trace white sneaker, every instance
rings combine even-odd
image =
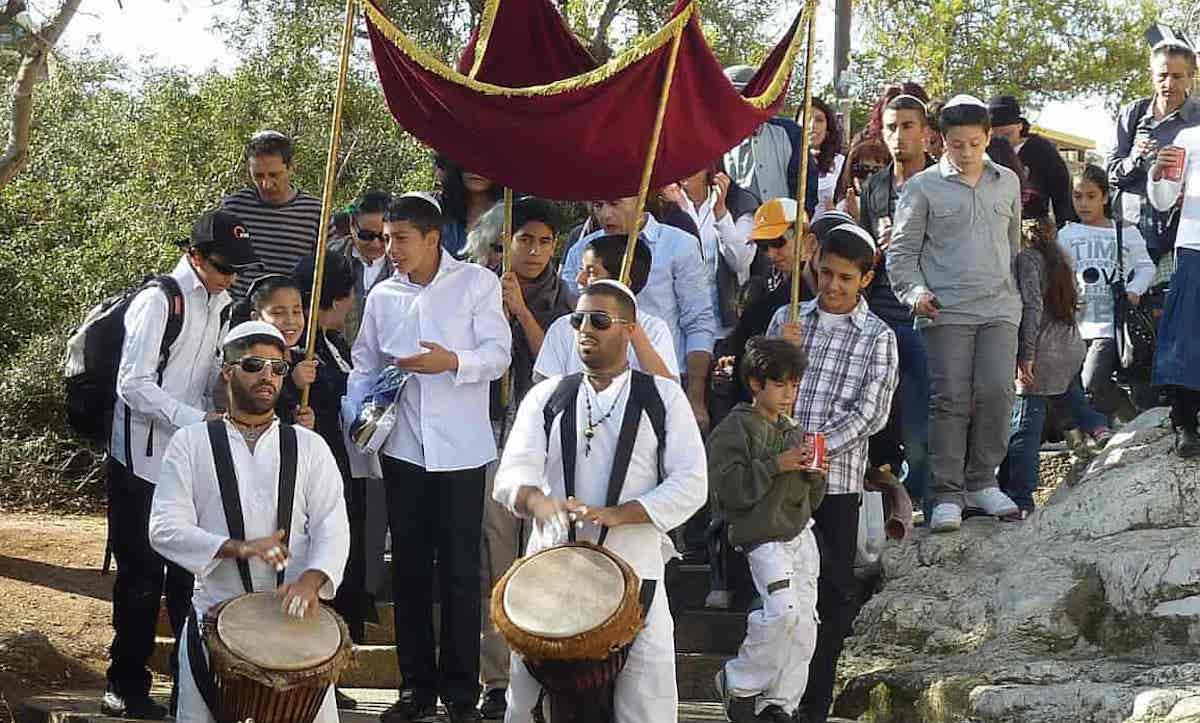
[[[985,514],[998,517],[1017,513],[1018,506],[1003,492],[997,487],[989,487],[978,491],[968,491],[964,494],[967,506],[982,510]]]
[[[961,509],[953,503],[939,503],[933,509],[929,526],[931,533],[951,532],[959,530],[962,522]]]

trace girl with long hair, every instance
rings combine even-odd
[[[843,153],[843,141],[841,128],[836,115],[830,106],[820,98],[813,97],[812,119],[809,132],[810,151],[816,161],[818,176],[818,202],[814,218],[819,218],[825,211],[833,209],[841,197],[837,194],[838,186],[846,159]]]
[[[1050,398],[1064,397],[1080,369],[1086,351],[1075,320],[1079,298],[1072,261],[1056,241],[1055,226],[1046,217],[1024,223],[1022,238],[1023,249],[1016,258],[1016,273],[1023,309],[1018,338],[1017,369],[1017,396],[1012,415],[1008,453],[1000,474],[1000,487],[1018,506],[1020,519],[1029,515],[1034,509],[1033,491],[1037,488],[1039,453]]]
[[[503,198],[503,186],[463,168],[452,161],[442,158],[443,178],[440,200],[445,222],[441,235],[442,246],[450,253],[461,258],[465,250],[467,235],[476,225],[484,214]]]

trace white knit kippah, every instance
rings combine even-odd
[[[875,240],[866,230],[854,223],[845,223],[831,229],[829,234],[842,231],[852,234],[864,241],[874,253],[878,250]]]
[[[958,94],[953,97],[943,106],[943,110],[958,106],[976,106],[988,111],[988,105],[978,98],[968,94]]]
[[[610,286],[618,290],[629,298],[637,309],[637,301],[636,296],[626,284],[614,279],[602,279],[591,282],[590,286],[597,286],[601,285]]]
[[[411,192],[405,192],[398,197],[399,199],[408,198],[417,198],[425,201],[433,205],[439,214],[442,213],[442,209],[441,204],[436,197],[429,193],[418,191],[413,191]]]

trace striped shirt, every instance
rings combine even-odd
[[[818,307],[818,299],[814,299],[799,306],[802,346],[807,358],[807,365],[800,384],[794,409],[794,418],[800,429],[824,434],[828,462],[827,491],[829,495],[861,492],[868,463],[868,438],[883,428],[888,420],[892,398],[898,383],[898,353],[895,334],[886,323],[869,311],[866,302],[860,299],[857,308],[847,315],[822,320]],[[784,304],[773,316],[766,336],[779,337],[790,308]]]
[[[227,196],[221,201],[221,207],[237,215],[250,232],[253,248],[263,265],[263,269],[240,273],[229,293],[235,298],[243,298],[252,281],[262,274],[275,273],[290,275],[300,259],[314,254],[321,214],[321,200],[302,191],[298,191],[293,199],[283,205],[274,205],[262,202],[256,188],[248,187]]]

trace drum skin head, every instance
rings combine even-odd
[[[526,561],[508,580],[504,593],[504,611],[513,625],[531,634],[552,639],[570,638],[601,626],[617,612],[625,593],[625,582],[621,568],[601,552],[580,547],[566,547],[544,551]]]
[[[327,661],[336,654],[341,643],[341,633],[337,622],[331,613],[322,606],[318,606],[317,613],[301,619],[291,617],[281,612],[282,600],[273,593],[256,593],[243,596],[230,602],[221,610],[216,622],[216,629],[221,641],[234,655],[263,669],[278,671],[297,671],[310,669]]]

